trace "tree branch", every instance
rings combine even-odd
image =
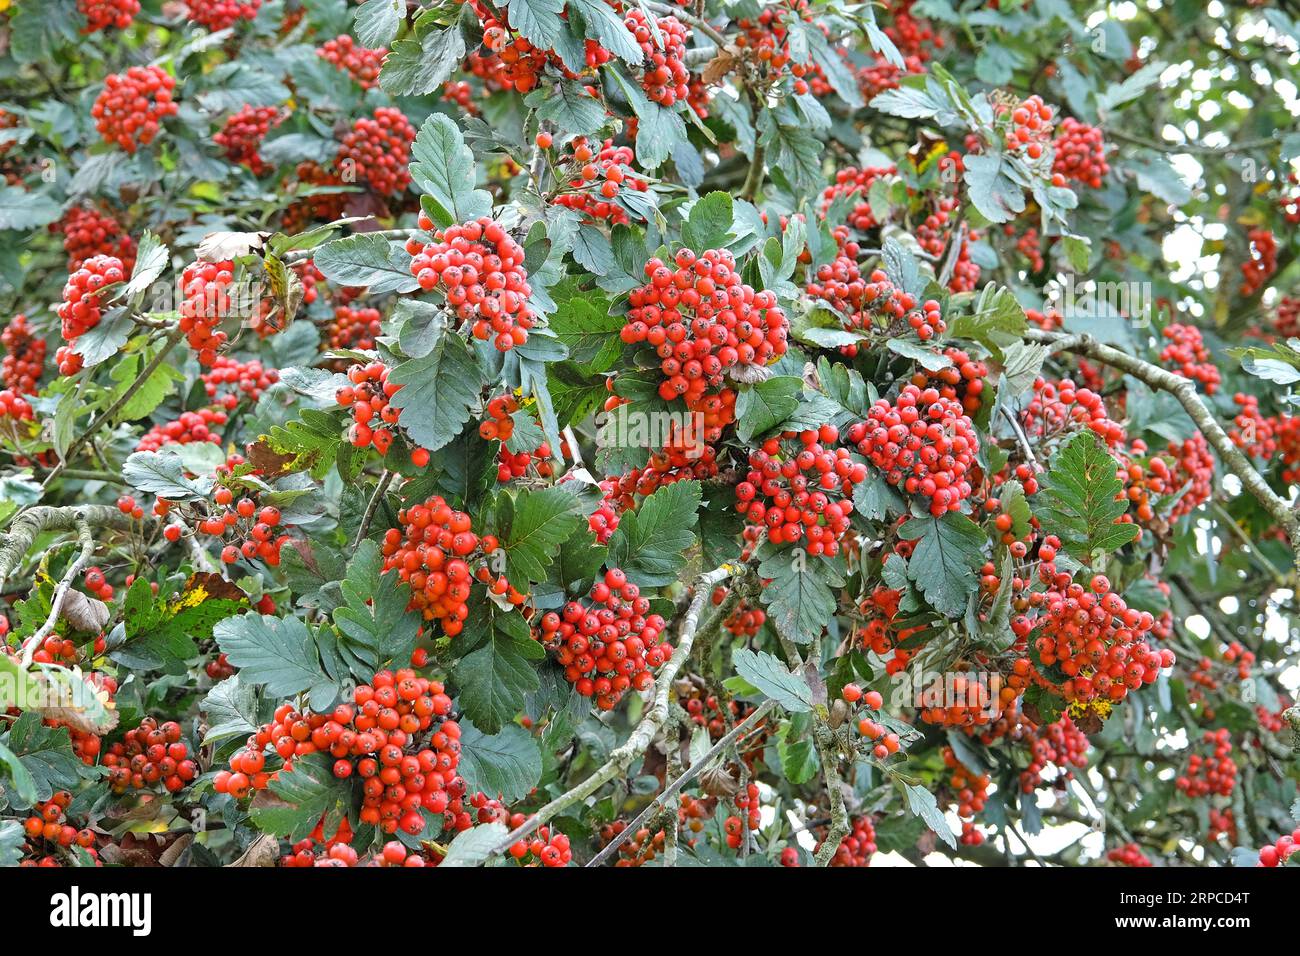
[[[1300,521],[1289,503],[1274,491],[1241,450],[1234,445],[1198,394],[1192,382],[1188,379],[1097,341],[1084,334],[1067,334],[1031,329],[1024,335],[1028,340],[1049,345],[1053,352],[1067,351],[1086,356],[1129,374],[1153,388],[1168,392],[1175,397],[1230,471],[1240,479],[1244,488],[1252,494],[1285,531],[1295,552],[1300,555]]]
[[[79,528],[83,522],[93,528],[130,529],[132,518],[111,505],[83,505],[79,506],[38,506],[30,508],[16,517],[8,532],[0,535],[0,590],[31,547],[37,535],[47,531],[66,531]]]

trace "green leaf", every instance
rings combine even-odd
[[[901,538],[915,541],[913,556],[908,565],[909,575],[936,611],[955,618],[964,614],[969,596],[979,584],[976,570],[983,564],[986,535],[970,518],[958,512],[948,512],[941,519],[932,516],[912,517],[906,521],[898,533]]]
[[[332,769],[333,760],[328,754],[319,752],[295,757],[290,772],[282,772],[271,782],[267,791],[258,792],[248,812],[253,822],[262,831],[296,842],[306,838],[320,822],[324,833],[333,833],[351,809],[353,780],[334,777]]]
[[[344,443],[345,428],[341,415],[304,407],[299,420],[289,422],[283,426],[273,426],[267,437],[267,444],[276,454],[296,456],[287,468],[293,471],[308,471],[315,478],[322,479],[332,470],[338,460],[340,448]],[[348,442],[347,453],[352,455],[351,446]]]
[[[44,725],[38,712],[26,711],[13,722],[7,735],[1,741],[21,765],[22,770],[15,773],[11,770],[19,796],[26,800],[25,795],[35,795],[31,802],[48,800],[55,790],[76,788],[80,780],[99,776],[99,770],[87,767],[73,751],[68,727],[51,728]]]
[[[396,568],[382,574],[383,559],[377,544],[371,540],[364,540],[358,546],[340,587],[347,604],[334,610],[332,619],[340,633],[341,644],[357,657],[363,666],[361,673],[353,672],[359,679],[365,680],[387,666],[406,666],[416,645],[420,624],[420,616],[407,610],[411,594],[409,586],[401,583]]]
[[[812,693],[805,680],[797,674],[791,673],[780,659],[766,652],[755,652],[742,648],[733,652],[733,665],[738,675],[755,688],[791,714],[812,711]]]
[[[189,479],[184,475],[181,460],[173,451],[165,450],[158,452],[136,452],[128,457],[122,467],[122,474],[127,483],[137,490],[173,501],[188,501],[204,497],[211,481]]]
[[[629,64],[638,67],[642,65],[644,57],[643,51],[623,22],[622,18],[603,0],[568,0],[567,7],[569,12],[578,11],[585,25],[587,38],[596,40],[605,48]]]
[[[31,773],[23,764],[16,754],[4,744],[0,742],[0,766],[7,769],[14,789],[22,805],[34,805],[39,798],[35,782]],[[0,788],[1,794],[4,788]]]
[[[22,859],[26,843],[26,836],[22,824],[18,821],[13,819],[0,822],[0,867],[16,867]],[[0,763],[4,758],[3,751],[0,747]]]
[[[441,346],[422,358],[408,360],[392,369],[387,381],[403,386],[391,398],[390,405],[403,411],[402,425],[413,442],[433,452],[455,439],[470,418],[470,408],[477,401],[479,390],[484,383],[484,376],[474,356],[459,336],[449,335],[443,338]]]
[[[417,29],[418,38],[405,38],[392,43],[390,52],[384,59],[379,79],[380,87],[391,96],[417,96],[429,94],[442,86],[458,68],[466,53],[465,39],[457,23]]]
[[[739,391],[736,404],[737,436],[742,442],[748,442],[752,437],[769,431],[784,423],[799,405],[802,392],[802,380],[796,376],[776,376],[746,388],[742,387]]]
[[[950,847],[955,850],[957,846],[957,840],[943,813],[938,806],[934,794],[923,786],[906,783],[899,781],[904,791],[909,812],[922,819],[929,828]]]
[[[458,834],[451,842],[439,867],[470,867],[477,866],[486,861],[493,851],[505,838],[509,832],[505,824],[494,822],[473,827]]]
[[[704,250],[726,247],[733,237],[734,212],[731,194],[719,191],[714,191],[699,199],[691,206],[687,221],[682,228],[682,243],[693,249]]]
[[[820,766],[819,760],[811,730],[811,717],[807,714],[796,714],[777,741],[777,749],[782,771],[787,780],[797,786],[806,783],[813,778]]]
[[[492,196],[484,190],[475,188],[475,166],[473,153],[465,143],[460,129],[450,117],[436,112],[431,114],[421,127],[412,148],[411,174],[415,185],[434,203],[430,213],[439,227],[445,227],[490,214],[492,209]]]
[[[394,39],[405,16],[407,5],[405,0],[366,0],[354,11],[356,39],[361,45],[373,48],[387,47]]]
[[[687,553],[695,543],[696,537],[693,530],[697,523],[702,490],[698,480],[682,480],[660,488],[645,499],[637,510],[625,513],[609,542],[610,565],[624,570],[629,580],[641,587],[666,585],[674,581],[677,573],[686,563]]]
[[[367,288],[374,295],[392,292],[411,292],[419,287],[410,270],[411,258],[400,243],[393,243],[381,236],[361,233],[324,243],[314,253],[313,262],[329,281],[340,286]]]
[[[465,780],[470,792],[479,791],[497,797],[508,805],[526,798],[540,780],[542,768],[541,756],[537,743],[525,729],[515,724],[509,724],[493,735],[486,735],[470,721],[461,721],[461,758],[457,770]]]
[[[116,384],[111,393],[111,400],[115,401],[134,387],[133,391],[114,419],[117,423],[136,420],[148,416],[167,398],[175,392],[177,381],[184,381],[184,376],[176,369],[166,363],[160,364],[140,385],[135,385],[142,363],[147,362],[148,358],[145,354],[133,354],[114,364],[109,374]]]
[[[1133,540],[1140,531],[1134,523],[1115,523],[1127,510],[1126,499],[1115,500],[1124,488],[1116,473],[1118,465],[1094,432],[1087,430],[1081,432],[1060,448],[1052,458],[1048,472],[1041,479],[1035,510],[1045,534],[1056,534],[1069,554],[1085,564],[1093,565],[1097,555],[1112,552]]]
[[[240,676],[243,681],[265,687],[265,691],[270,697],[285,698],[307,691],[326,693],[333,682],[323,669],[316,643],[306,624],[297,617],[282,618],[250,613],[222,620],[214,628],[214,637],[232,665],[240,669]]]
[[[170,263],[170,253],[167,247],[152,233],[146,230],[141,238],[137,248],[136,261],[129,280],[120,293],[121,298],[130,299],[138,295],[143,295],[162,274]]]
[[[1025,209],[1024,186],[1013,178],[1006,162],[999,153],[979,154],[966,157],[964,177],[971,202],[982,216],[993,223],[1008,222]]]
[[[24,231],[43,227],[57,220],[60,214],[60,206],[47,193],[33,192],[18,186],[7,186],[0,190],[0,230]]]
[[[562,487],[554,487],[536,491],[523,490],[518,495],[507,527],[499,529],[500,542],[505,551],[507,577],[515,588],[527,592],[529,584],[544,581],[560,545],[565,542],[579,525],[578,500],[570,491]]]
[[[22,64],[44,62],[52,61],[54,50],[62,45],[80,41],[79,32],[87,22],[74,0],[41,0],[41,2],[22,2],[15,5],[11,12],[11,52],[15,61]]]
[[[601,100],[587,92],[590,88],[574,80],[562,79],[553,85],[540,87],[528,95],[524,103],[537,111],[538,120],[551,121],[563,132],[586,136],[595,135],[607,122],[607,112]],[[528,8],[523,0],[516,0],[511,6],[512,15],[515,8]],[[561,6],[561,0],[554,0],[557,7]],[[536,0],[532,0],[533,6],[537,5]]]
[[[809,557],[802,549],[794,548],[782,551],[775,551],[763,559],[758,572],[767,581],[761,596],[772,624],[782,636],[799,644],[808,644],[829,625],[835,614],[836,600],[833,588],[843,586],[844,581],[836,563],[822,557]]]
[[[208,727],[203,739],[204,746],[231,737],[243,737],[255,732],[261,723],[255,686],[243,680],[236,674],[214,685],[199,703],[200,710],[205,714]]]
[[[594,376],[611,370],[623,352],[624,346],[620,338],[620,332],[626,321],[624,317],[608,314],[609,300],[604,296],[594,293],[581,293],[562,300],[557,298],[557,311],[549,317],[548,323],[551,330],[568,349],[571,360],[583,366]]]
[[[531,637],[526,623],[517,611],[503,611],[480,595],[479,599],[472,607],[460,639],[473,648],[452,666],[452,677],[459,689],[457,701],[461,711],[486,733],[498,733],[523,709],[526,695],[541,686],[534,662],[545,657],[544,648]]]

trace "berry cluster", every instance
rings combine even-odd
[[[0,366],[0,379],[5,389],[16,395],[31,395],[36,394],[43,371],[47,346],[45,341],[34,334],[25,315],[18,313],[0,333],[0,342],[5,354]]]
[[[87,22],[81,33],[90,34],[112,27],[121,30],[127,29],[141,9],[139,0],[77,0],[78,11],[86,18]]]
[[[568,602],[560,612],[546,612],[537,623],[533,636],[546,645],[564,668],[565,677],[583,697],[593,697],[601,710],[613,710],[628,689],[644,690],[653,684],[653,671],[669,659],[673,651],[671,644],[659,642],[666,623],[660,615],[651,613],[650,602],[619,568],[611,568],[593,584],[587,599]]]
[[[972,416],[978,412],[982,404],[981,399],[988,373],[986,362],[973,360],[966,351],[950,346],[943,353],[953,364],[934,373],[921,368],[912,378],[911,383],[922,389],[931,386],[936,387],[941,397],[953,401],[959,401],[967,415]]]
[[[349,367],[347,374],[350,384],[339,389],[336,394],[336,400],[341,406],[350,409],[353,420],[348,432],[348,440],[357,448],[373,447],[382,455],[386,454],[391,446],[401,410],[390,404],[391,397],[400,389],[400,385],[388,383],[389,367],[377,361],[366,364],[356,364]]]
[[[819,430],[797,433],[789,432],[767,440],[750,454],[747,478],[736,486],[736,508],[751,526],[766,526],[769,539],[775,543],[796,543],[807,537],[809,554],[833,556],[839,552],[841,541],[850,529],[853,488],[867,478],[866,466],[852,458],[845,448],[828,448],[838,440],[839,432],[833,425],[823,425]]]
[[[106,577],[102,569],[97,566],[92,566],[85,571],[83,583],[87,591],[105,602],[109,602],[113,599],[114,591],[113,585],[107,582]]]
[[[260,361],[252,359],[246,362],[227,356],[218,356],[209,368],[200,375],[207,395],[228,410],[235,409],[243,398],[255,403],[267,388],[279,381],[278,369],[264,367]]]
[[[469,515],[452,509],[441,496],[435,495],[426,502],[403,509],[397,514],[401,529],[388,529],[382,547],[385,570],[397,567],[401,579],[410,585],[412,592],[410,607],[421,612],[425,621],[437,620],[444,634],[450,637],[460,633],[469,614],[468,601],[474,576],[469,563],[478,553],[491,554],[500,546],[492,535],[481,538],[472,531]],[[522,603],[524,597],[501,580],[492,584],[494,591],[516,604]]]
[[[235,267],[232,261],[213,262],[195,261],[183,270],[181,282],[180,329],[186,333],[187,342],[196,355],[201,366],[210,367],[215,365],[218,351],[227,340],[227,334],[217,327],[236,311],[235,292],[231,287],[234,282]]]
[[[1010,148],[1022,151],[1030,161],[1039,160],[1044,154],[1047,143],[1051,137],[1054,112],[1052,108],[1045,104],[1041,96],[1033,94],[1009,110],[1011,123],[1008,139]]]
[[[848,683],[841,690],[841,699],[851,708],[857,708],[858,717],[856,728],[875,759],[883,761],[899,751],[901,744],[899,735],[889,730],[865,711],[870,711],[878,713],[883,706],[883,696],[877,691],[863,691],[858,684]]]
[[[1155,626],[1152,614],[1129,607],[1104,575],[1094,575],[1087,588],[1072,581],[1069,574],[1057,571],[1054,561],[1040,560],[1039,577],[1050,586],[1046,591],[1031,593],[1031,603],[1041,611],[1033,623],[1038,635],[1034,644],[1044,668],[1056,665],[1066,678],[1056,690],[1068,701],[1081,704],[1121,700],[1128,692],[1154,682],[1161,669],[1172,665],[1175,657],[1170,649],[1153,650],[1143,639]]]
[[[621,332],[622,341],[631,344],[645,342],[656,348],[664,378],[658,393],[666,400],[683,397],[690,403],[701,399],[708,388],[721,386],[724,372],[734,366],[765,365],[785,354],[788,325],[772,291],[757,292],[742,281],[733,255],[727,250],[708,250],[697,256],[692,250],[683,248],[675,254],[675,271],[658,258],[649,259],[643,270],[650,282],[630,292],[627,323]]]
[[[1096,189],[1101,189],[1103,177],[1110,171],[1105,156],[1105,147],[1101,129],[1078,121],[1071,117],[1067,117],[1062,120],[1056,139],[1053,144],[1055,152],[1052,169],[1054,173]]]
[[[1206,394],[1214,394],[1221,381],[1221,376],[1204,344],[1201,330],[1191,325],[1172,323],[1165,327],[1162,334],[1168,341],[1160,353],[1161,362],[1203,386]]]
[[[1046,443],[1081,427],[1090,429],[1110,447],[1115,447],[1124,441],[1126,434],[1123,427],[1109,418],[1101,395],[1086,387],[1078,387],[1071,378],[1053,382],[1038,376],[1033,385],[1033,394],[1022,415],[1022,426],[1029,437]]]
[[[204,442],[220,446],[221,440],[220,429],[224,428],[228,420],[226,412],[220,409],[203,408],[196,411],[185,411],[177,419],[154,426],[141,437],[136,447],[136,451],[159,451],[163,446]]]
[[[597,153],[584,137],[578,137],[571,143],[574,174],[568,179],[568,190],[555,197],[554,203],[580,212],[594,220],[607,221],[611,226],[630,222],[627,209],[616,200],[625,188],[644,193],[650,187],[647,181],[630,173],[634,157],[632,149],[626,146],[615,146],[612,140],[606,140]],[[550,143],[550,133],[541,133],[537,138],[538,143]]]
[[[671,15],[657,18],[658,38],[641,8],[629,8],[625,15],[624,24],[644,53],[642,85],[650,99],[666,107],[672,107],[675,103],[688,97],[689,72],[685,64],[686,44],[689,35],[686,26]]]
[[[60,232],[64,235],[63,248],[68,257],[68,271],[73,272],[81,268],[87,260],[97,255],[105,255],[118,258],[122,262],[124,272],[128,273],[134,268],[136,253],[136,244],[116,218],[93,207],[76,206],[70,209],[59,222],[51,225],[50,230]]]
[[[358,777],[364,781],[360,822],[377,826],[386,834],[401,830],[415,836],[425,829],[423,810],[442,815],[464,794],[464,782],[455,772],[460,760],[460,725],[446,718],[453,705],[442,684],[417,675],[413,670],[379,671],[369,683],[355,687],[351,704],[340,704],[329,713],[299,712],[287,703],[278,707],[272,720],[250,737],[246,748],[231,757],[230,770],[217,773],[213,787],[238,799],[268,785],[275,773],[266,771],[268,746],[284,761],[283,772],[291,771],[293,758],[318,751],[334,757],[333,773],[336,778]]]
[[[472,332],[480,341],[493,337],[495,347],[503,353],[527,342],[527,330],[532,327],[535,316],[527,301],[532,292],[524,265],[524,250],[499,223],[487,217],[481,218],[434,233],[433,242],[423,243],[417,237],[408,241],[407,250],[412,256],[411,271],[423,290],[441,289],[461,321],[473,321]],[[419,227],[428,232],[434,224],[422,213]]]
[[[331,349],[347,349],[370,350],[375,347],[375,340],[382,330],[380,310],[374,308],[340,305],[335,308],[333,318],[328,327],[328,342]]]
[[[158,66],[132,66],[125,73],[108,75],[104,88],[93,104],[91,115],[104,142],[117,145],[132,155],[138,147],[149,145],[157,135],[164,119],[177,113],[178,107],[171,97],[177,80]]]
[[[410,146],[415,139],[416,131],[401,111],[392,107],[381,107],[375,110],[373,118],[363,117],[357,120],[350,131],[343,137],[336,163],[345,170],[350,165],[355,174],[355,181],[366,181],[375,192],[385,196],[395,195],[406,189],[411,180],[408,168]]]
[[[1232,756],[1232,741],[1230,731],[1225,727],[1216,731],[1206,730],[1202,737],[1202,743],[1207,745],[1209,752],[1204,755],[1197,753],[1190,754],[1185,772],[1176,778],[1175,783],[1180,791],[1193,798],[1215,795],[1230,797],[1236,787],[1238,767]]]
[[[820,211],[824,217],[841,197],[854,201],[845,219],[847,225],[859,231],[867,231],[879,225],[875,219],[868,197],[872,185],[879,179],[896,175],[898,171],[896,166],[884,167],[844,167],[836,171],[834,184],[823,189],[820,202]]]
[[[214,135],[214,141],[230,162],[245,166],[256,175],[263,175],[272,168],[262,160],[259,150],[269,130],[281,120],[282,114],[277,106],[257,107],[246,105],[237,112],[228,117],[221,130]]]
[[[22,826],[28,842],[27,852],[31,855],[21,863],[26,866],[61,866],[57,856],[49,855],[54,848],[69,848],[74,845],[84,848],[92,857],[96,857],[94,832],[88,828],[78,829],[67,822],[66,811],[72,801],[72,792],[65,790],[53,792],[49,800],[37,802],[33,806],[30,815],[25,820]]]
[[[949,783],[955,794],[958,816],[963,819],[963,830],[960,840],[964,845],[981,845],[985,837],[973,824],[973,817],[984,809],[987,801],[989,787],[991,780],[988,774],[976,774],[962,764],[951,747],[944,746],[942,756],[945,766],[952,771]]]
[[[281,523],[281,513],[278,508],[269,505],[260,507],[252,496],[245,495],[236,500],[234,491],[226,485],[218,485],[213,492],[212,504],[206,515],[196,520],[195,528],[198,533],[225,540],[220,556],[224,564],[233,564],[242,557],[249,560],[257,558],[274,567],[279,565],[281,548],[287,536],[275,534]],[[180,537],[181,526],[174,524],[164,529],[165,536],[172,542]]]
[[[1272,458],[1278,449],[1278,444],[1274,418],[1263,416],[1260,410],[1258,397],[1252,394],[1239,392],[1233,395],[1233,402],[1241,409],[1233,418],[1233,426],[1228,433],[1233,443],[1248,455],[1266,461]]]
[[[1300,849],[1300,826],[1290,834],[1283,835],[1273,844],[1264,846],[1259,852],[1259,866],[1270,868],[1285,864],[1290,857]]]
[[[170,792],[178,792],[198,775],[198,768],[182,738],[180,725],[171,721],[160,724],[152,717],[145,717],[137,728],[126,732],[123,742],[111,744],[101,761],[109,770],[109,784],[115,793],[124,793],[128,788],[143,789],[160,782]]]
[[[1249,258],[1241,264],[1243,279],[1240,289],[1240,295],[1247,297],[1252,296],[1273,276],[1277,269],[1277,245],[1276,238],[1271,230],[1260,227],[1248,231]]]
[[[743,841],[746,828],[751,832],[760,829],[761,819],[760,792],[757,784],[750,782],[744,790],[735,794],[733,798],[733,803],[742,816],[735,814],[728,816],[724,822],[724,832],[727,845],[732,849],[740,849]]]
[[[557,829],[542,825],[528,840],[521,840],[511,845],[508,851],[512,858],[526,866],[541,865],[550,868],[567,866],[572,861],[572,855],[569,838]],[[514,814],[510,821],[511,828],[524,822],[524,814]]]
[[[1119,847],[1113,848],[1107,852],[1106,859],[1111,862],[1130,867],[1149,867],[1153,865],[1149,858],[1143,853],[1136,843],[1131,842]]]
[[[259,10],[262,0],[185,0],[188,19],[214,32],[226,29],[232,26],[240,19],[253,19]]]
[[[504,443],[511,439],[514,429],[514,422],[512,416],[519,409],[519,403],[513,394],[507,392],[490,400],[485,407],[488,417],[479,425],[479,436],[488,441],[497,440]]]
[[[849,242],[833,262],[820,265],[804,289],[810,296],[825,301],[842,316],[846,330],[852,331],[901,333],[909,328],[924,342],[946,331],[939,303],[928,299],[918,307],[915,297],[895,287],[883,270],[875,269],[865,281],[853,256],[857,244]],[[853,344],[842,347],[841,351],[850,356],[856,355],[859,345]]]
[[[69,348],[61,348],[56,356],[61,374],[72,375],[82,367],[82,357],[72,352],[71,348],[79,337],[97,325],[102,317],[102,298],[105,288],[125,280],[126,274],[121,260],[110,256],[96,255],[71,274],[62,291],[63,303],[56,309],[61,322],[61,333]]]
[[[364,89],[370,89],[377,85],[381,67],[387,51],[381,48],[372,49],[358,45],[350,34],[343,34],[327,41],[315,50],[318,56],[349,75]]]
[[[909,494],[929,499],[929,512],[936,517],[951,511],[957,511],[972,492],[969,473],[974,466],[978,448],[978,438],[973,424],[958,401],[943,397],[937,389],[907,384],[894,402],[879,398],[869,411],[867,422],[853,424],[848,433],[848,440],[883,473],[886,481]]]
[[[830,867],[868,867],[872,857],[877,851],[876,836],[873,817],[869,815],[854,816],[850,821],[852,829],[848,835],[844,837],[829,863]]]

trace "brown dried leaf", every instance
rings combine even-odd
[[[283,454],[275,452],[266,440],[263,438],[247,446],[248,460],[261,474],[264,479],[270,481],[292,472],[290,465],[298,458],[296,454]]]
[[[107,605],[103,602],[71,588],[66,594],[60,609],[60,617],[76,631],[91,633],[97,633],[103,630],[110,617]]]
[[[274,866],[279,856],[278,843],[277,839],[267,834],[262,834],[253,841],[243,855],[225,866],[229,867],[267,867]]]
[[[235,601],[248,600],[248,595],[241,589],[214,572],[194,572],[185,584],[185,593],[189,593],[202,588],[211,599],[226,599]]]
[[[719,764],[709,768],[700,775],[700,785],[703,792],[712,796],[727,797],[734,796],[739,788],[739,783],[724,766]]]
[[[738,59],[734,51],[735,47],[730,45],[717,53],[715,57],[706,64],[700,76],[706,85],[715,85],[719,83],[735,68]]]

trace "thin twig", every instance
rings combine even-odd
[[[393,477],[393,472],[385,468],[368,502],[360,523],[357,536],[357,545],[365,540],[379,502],[383,497]]]
[[[662,793],[642,810],[640,814],[594,857],[585,865],[591,867],[600,865],[608,859],[649,820],[656,811],[679,793],[683,788],[708,767],[721,752],[732,744],[767,715],[775,705],[773,701],[769,700],[763,703],[728,733],[722,737],[699,759],[693,762],[691,766],[664,789]]]

